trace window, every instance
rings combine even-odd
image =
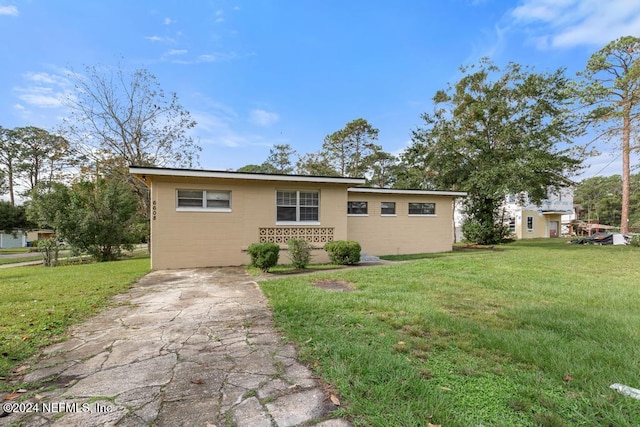
[[[299,191],[276,191],[276,220],[279,222],[315,222],[319,221],[319,192]]]
[[[533,230],[533,217],[531,216],[527,216],[527,230],[528,232],[532,232]]]
[[[215,211],[229,211],[231,207],[231,191],[209,190],[177,190],[177,208],[183,210],[199,209]]]
[[[348,215],[367,215],[368,213],[368,202],[358,201],[350,201],[348,202],[347,211]]]
[[[509,220],[509,232],[513,234],[517,233],[516,232],[516,219],[513,217],[512,216]]]
[[[395,215],[396,213],[396,203],[394,202],[382,202],[381,205],[381,215]]]
[[[435,203],[408,203],[408,211],[409,215],[435,215]]]

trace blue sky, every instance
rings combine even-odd
[[[289,144],[301,154],[318,151],[325,136],[343,127],[348,122],[362,116],[379,129],[379,142],[385,150],[397,154],[410,143],[411,131],[421,124],[420,115],[432,108],[431,96],[459,78],[458,67],[489,56],[501,66],[512,60],[548,72],[564,66],[571,75],[582,69],[591,54],[621,35],[640,35],[640,2],[636,0],[498,0],[400,1],[268,0],[174,1],[0,0],[0,125],[7,128],[31,125],[53,130],[67,114],[61,100],[72,88],[66,70],[82,71],[85,65],[116,65],[119,61],[129,70],[145,68],[157,76],[164,91],[177,92],[180,101],[198,123],[193,132],[203,147],[199,166],[208,169],[234,169],[249,163],[262,163],[273,144]],[[602,156],[591,159],[583,177],[620,173],[620,161],[604,147]]]

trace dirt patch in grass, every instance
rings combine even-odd
[[[349,282],[343,281],[322,280],[314,283],[313,282],[313,286],[323,289],[328,290],[342,292],[353,292],[355,289],[355,285]]]

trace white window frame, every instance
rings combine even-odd
[[[534,217],[532,216],[527,216],[526,219],[526,231],[529,232],[533,232],[534,230]],[[529,223],[531,223],[531,227],[529,229]]]
[[[282,189],[278,189],[275,193],[275,213],[276,225],[320,225],[320,190],[302,190]],[[296,221],[288,221],[278,220],[278,192],[283,192],[296,193]],[[318,203],[317,205],[318,217],[318,221],[300,221],[300,210],[301,206],[300,201],[300,193],[313,193],[317,194]]]
[[[436,207],[437,207],[435,202],[408,202],[407,205],[407,210],[408,216],[423,217],[436,217],[437,215]],[[428,204],[433,205],[433,209],[434,213],[432,214],[415,214],[410,213],[410,205],[413,204],[422,204],[420,205]]]
[[[176,190],[176,202],[176,211],[183,212],[232,212],[232,192],[229,190],[213,190],[193,189],[181,188]],[[199,207],[195,206],[179,206],[179,191],[198,191],[202,193],[202,206]],[[206,203],[208,199],[208,193],[224,193],[228,194],[229,206],[225,208],[219,207],[207,207]]]
[[[380,208],[381,216],[386,217],[393,217],[397,216],[397,203],[395,202],[381,202],[380,204]],[[385,204],[393,204],[393,209],[394,213],[390,214],[391,213],[383,213],[383,205]]]
[[[364,217],[369,216],[369,208],[368,201],[356,200],[352,201],[348,201],[347,204],[347,216],[360,217]],[[365,204],[367,213],[361,214],[359,214],[349,213],[349,204],[351,203],[363,203]]]

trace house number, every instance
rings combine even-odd
[[[154,201],[152,203],[152,219],[155,220],[156,220],[157,212],[157,203],[158,202]]]

